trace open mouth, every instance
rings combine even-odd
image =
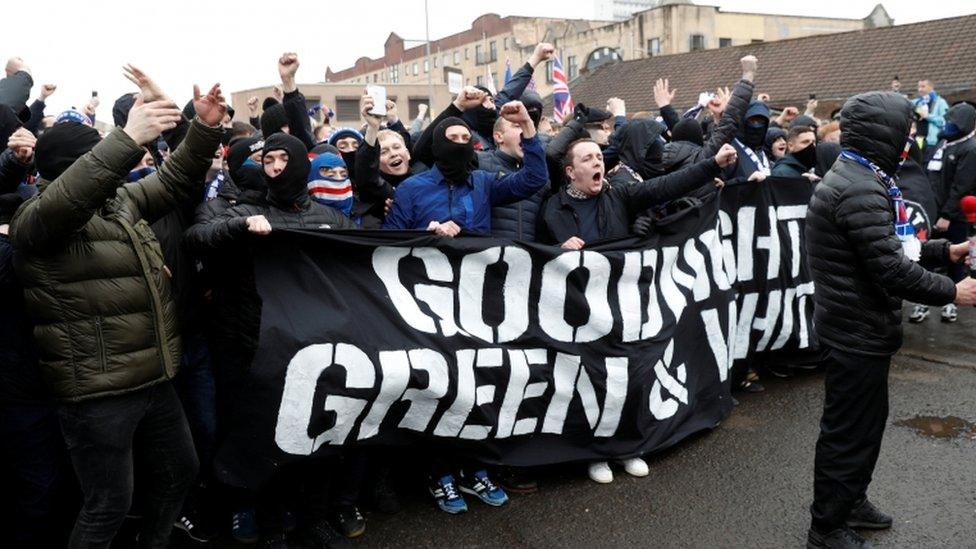
[[[592,177],[593,182],[601,182],[602,180],[602,173],[600,172],[595,172]]]
[[[398,158],[396,159],[395,159],[390,162],[390,166],[395,168],[400,166],[404,163],[402,158]]]

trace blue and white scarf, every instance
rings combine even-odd
[[[901,242],[903,251],[906,257],[916,262],[920,259],[921,251],[921,243],[908,216],[902,193],[898,187],[896,179],[887,173],[874,163],[855,152],[848,150],[842,150],[840,157],[855,162],[871,170],[879,181],[887,188],[888,195],[892,202],[894,214],[894,222],[895,232]],[[901,163],[907,158],[910,145],[909,140],[901,156]]]

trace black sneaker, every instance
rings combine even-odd
[[[340,533],[347,538],[355,538],[360,536],[365,533],[366,527],[366,520],[356,506],[350,505],[337,507],[333,512],[331,518],[333,524],[338,531]]]
[[[184,532],[188,537],[197,542],[206,543],[213,540],[217,535],[217,531],[214,525],[210,524],[196,513],[185,513],[180,516],[174,524],[174,527]]]
[[[338,532],[325,520],[316,520],[309,525],[306,530],[307,538],[311,542],[312,546],[318,549],[345,549],[353,547],[348,539]]]
[[[869,500],[865,499],[862,503],[853,510],[848,517],[846,523],[849,527],[854,528],[874,529],[878,530],[891,528],[893,521],[892,517],[878,510]]]
[[[808,532],[807,549],[871,549],[873,546],[847,526],[835,530],[826,534],[823,534],[811,527]]]

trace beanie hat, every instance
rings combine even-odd
[[[340,127],[328,139],[328,144],[335,146],[338,140],[343,138],[354,137],[361,142],[363,139],[363,135],[358,131],[349,127]]]
[[[311,163],[311,167],[308,177],[308,190],[312,199],[322,204],[335,208],[348,217],[351,212],[353,201],[352,185],[348,177],[341,179],[323,176],[319,173],[321,169],[330,169],[339,167],[346,168],[346,164],[341,156],[331,153],[324,153],[317,156]]]
[[[74,109],[68,109],[68,110],[61,112],[56,118],[54,123],[55,125],[68,122],[75,122],[89,127],[93,126],[91,119],[86,114]]]
[[[93,128],[78,122],[68,121],[60,124],[56,124],[37,139],[35,150],[35,164],[41,177],[45,180],[52,181],[58,177],[78,159],[97,145],[101,139],[99,133]]]
[[[284,108],[280,103],[276,102],[263,111],[260,119],[261,129],[263,137],[267,138],[276,133],[281,133],[281,128],[289,124],[288,123]]]
[[[135,102],[135,93],[126,93],[119,97],[115,102],[112,111],[113,121],[116,127],[123,127],[127,124],[128,115]]]

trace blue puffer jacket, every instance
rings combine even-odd
[[[501,205],[510,204],[529,197],[536,193],[548,183],[544,149],[537,136],[530,139],[523,139],[524,166],[516,172],[500,177],[498,173],[478,170],[472,172],[466,185],[453,185],[448,183],[436,166],[430,170],[407,179],[397,187],[393,205],[384,223],[384,229],[416,229],[425,230],[431,221],[445,222],[453,221],[466,231],[489,234],[491,229],[491,207]]]
[[[536,222],[541,205],[548,188],[544,187],[528,198],[511,204],[494,207],[491,212],[491,235],[498,238],[527,241],[535,241],[535,234]],[[498,149],[478,152],[479,169],[497,174],[501,177],[517,171],[520,167],[518,159],[507,154]]]

